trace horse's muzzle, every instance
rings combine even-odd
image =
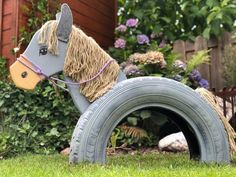
[[[29,90],[33,90],[36,86],[44,77],[39,75],[29,68],[33,68],[33,67],[32,63],[23,57],[21,56],[17,61],[10,66],[10,71],[11,77],[16,86],[23,89]],[[23,63],[25,64],[22,64]]]

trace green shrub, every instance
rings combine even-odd
[[[18,89],[12,84],[7,82],[8,74],[6,67],[6,59],[0,56],[0,156],[11,156],[17,154],[29,152],[38,153],[46,153],[46,154],[55,152],[69,146],[69,141],[73,130],[80,115],[74,106],[68,93],[61,92],[55,89],[51,84],[46,81],[42,83],[42,86],[37,88],[34,92],[28,92]],[[27,45],[35,32],[46,21],[55,18],[55,14],[59,6],[59,1],[48,2],[47,0],[36,1],[34,0],[29,2],[28,6],[22,6],[22,11],[28,18],[27,24],[20,29],[20,38],[16,52],[19,51],[21,44]]]
[[[26,47],[35,33],[45,22],[50,20],[55,19],[55,15],[58,11],[60,7],[60,3],[59,0],[50,1],[46,0],[42,0],[38,1],[34,0],[30,0],[29,3],[21,6],[21,10],[24,15],[27,16],[27,23],[19,29],[20,32],[19,37],[20,41],[19,39],[18,46],[20,47],[22,43]]]
[[[0,80],[3,80],[1,81],[6,80],[7,80],[7,74],[8,72],[6,59],[4,57],[0,56]]]
[[[211,37],[218,37],[225,31],[231,32],[234,28],[234,23],[236,16],[236,1],[234,0],[174,0],[155,0],[119,0],[119,12],[118,10],[120,24],[124,23],[127,19],[131,18],[135,18],[139,19],[139,26],[143,34],[149,35],[153,33],[157,35],[163,39],[167,39],[170,41],[174,41],[178,39],[187,40],[194,40],[195,36],[201,35],[208,39]]]
[[[0,118],[1,124],[0,131],[1,129],[0,138],[0,156],[10,156],[17,154],[29,152],[38,153],[46,153],[46,154],[55,152],[69,146],[69,142],[74,127],[79,117],[79,114],[74,106],[70,97],[67,93],[62,93],[55,90],[51,84],[46,81],[42,83],[42,87],[38,87],[34,92],[29,92],[18,89],[13,84],[0,81]]]

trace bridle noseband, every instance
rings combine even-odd
[[[82,81],[75,82],[65,81],[52,76],[48,76],[48,75],[44,73],[40,67],[34,63],[29,59],[25,55],[21,54],[19,59],[18,57],[17,60],[18,61],[23,65],[38,75],[45,77],[47,79],[57,86],[63,89],[64,90],[68,91],[68,90],[61,86],[56,83],[56,82],[60,82],[65,84],[74,85],[79,85],[84,84],[91,81],[95,79],[101,74],[102,74],[106,67],[108,67],[111,63],[111,62],[115,61],[114,59],[110,59],[100,68],[99,72],[92,77],[86,80]],[[30,66],[21,60],[20,59],[22,58],[32,64],[33,67]]]

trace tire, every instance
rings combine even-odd
[[[178,82],[166,78],[148,77],[140,77],[138,78],[129,79],[119,83],[111,90],[102,97],[95,101],[85,112],[80,118],[73,133],[71,142],[70,157],[69,159],[70,163],[76,163],[84,161],[88,161],[94,163],[106,163],[106,147],[110,136],[113,130],[123,118],[132,112],[139,109],[148,108],[157,109],[170,116],[170,117],[183,132],[187,140],[190,150],[190,156],[196,158],[203,162],[230,163],[230,152],[227,134],[221,121],[217,114],[200,96],[200,95],[190,88]]]

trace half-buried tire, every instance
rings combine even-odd
[[[230,152],[227,134],[221,121],[217,114],[200,96],[200,95],[190,88],[178,82],[169,79],[152,77],[138,77],[140,78],[129,79],[118,83],[115,87],[102,97],[94,102],[85,112],[80,118],[73,133],[72,137],[70,153],[70,163],[76,163],[84,161],[99,163],[105,163],[106,159],[106,148],[110,135],[114,129],[122,119],[133,111],[146,108],[157,109],[173,118],[173,120],[176,124],[184,133],[190,149],[190,156],[198,159],[203,162],[230,163]]]

